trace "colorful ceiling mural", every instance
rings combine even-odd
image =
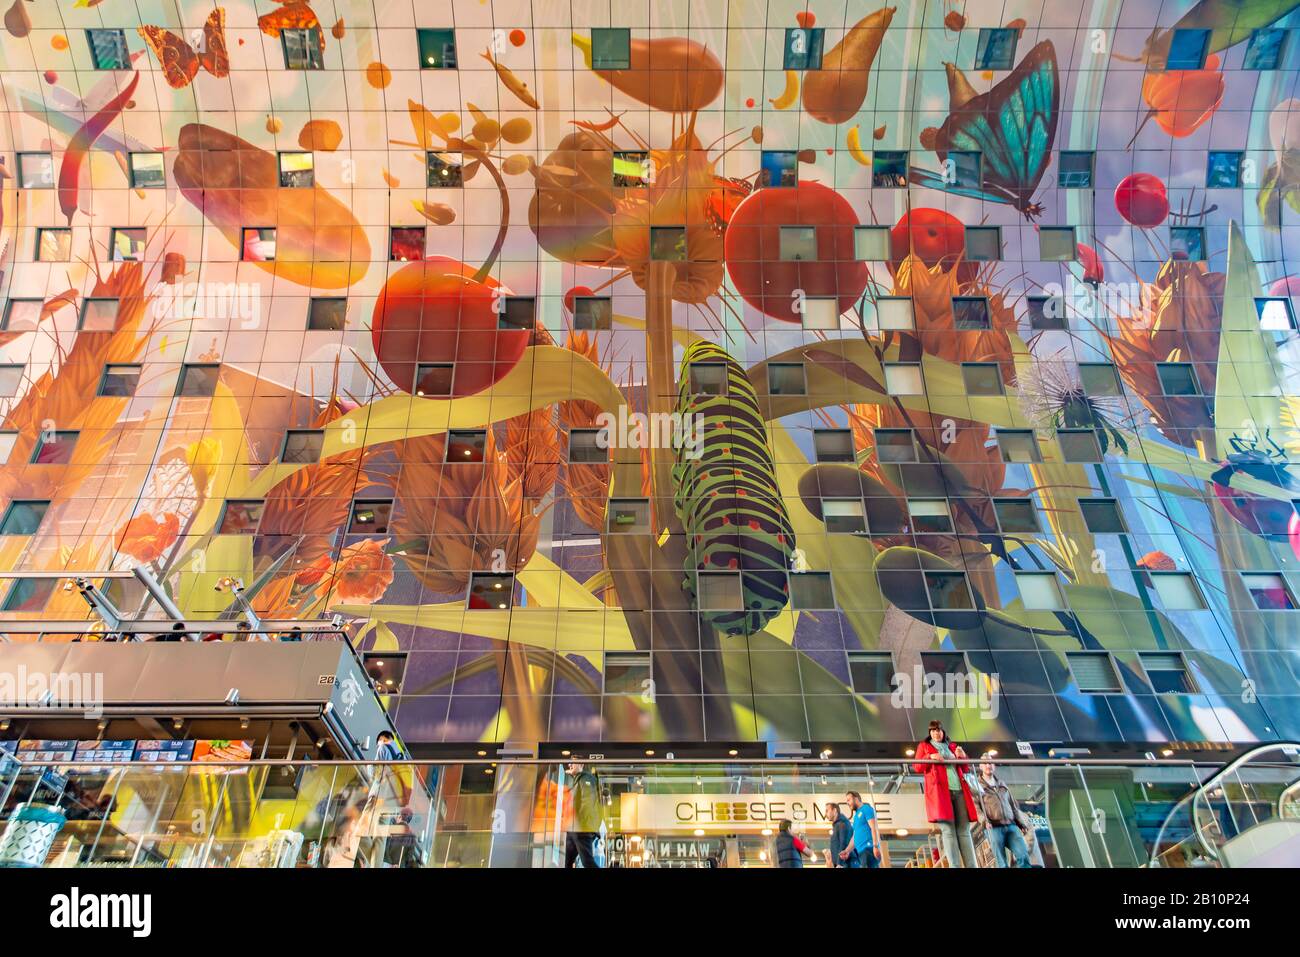
[[[1278,0],[846,3],[842,0],[665,0],[644,6],[564,0],[210,2],[206,0],[2,0],[0,156],[0,505],[0,621],[87,618],[80,596],[36,572],[95,573],[146,565],[186,617],[237,617],[233,588],[265,619],[343,617],[407,741],[915,740],[932,716],[966,740],[1240,742],[1300,735],[1300,482],[1290,456],[1300,454],[1300,4]],[[114,599],[136,612],[145,597],[108,579]]]

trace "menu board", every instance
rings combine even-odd
[[[76,753],[76,760],[80,762],[111,763],[128,763],[132,760],[135,744],[135,740],[87,740],[77,742]]]
[[[25,763],[32,764],[67,762],[74,762],[77,744],[76,740],[50,739],[23,739],[18,742],[16,756]]]
[[[224,740],[217,739],[195,741],[192,761],[198,762],[225,762],[246,761],[252,759],[252,748],[253,742],[249,740]]]
[[[140,740],[135,743],[135,760],[140,762],[161,763],[185,762],[193,759],[195,741],[190,740],[176,741],[172,740]]]

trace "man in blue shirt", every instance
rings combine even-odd
[[[846,800],[851,810],[850,821],[853,835],[848,847],[839,854],[840,859],[846,861],[850,867],[871,868],[879,868],[881,853],[876,814],[872,806],[864,802],[859,792],[847,791]]]

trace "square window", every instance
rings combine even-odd
[[[1066,658],[1079,691],[1086,693],[1118,693],[1122,691],[1122,686],[1109,653],[1105,652],[1066,652]]]
[[[568,462],[578,464],[605,464],[608,460],[607,440],[602,429],[571,429],[568,434]]]
[[[889,395],[897,396],[920,395],[924,394],[924,383],[921,365],[917,363],[885,363],[884,369],[887,391]]]
[[[797,185],[798,175],[798,152],[791,150],[763,150],[761,154],[761,163],[759,179],[759,187],[793,187]]]
[[[1062,188],[1076,188],[1089,189],[1093,188],[1094,153],[1090,151],[1060,151],[1058,162],[1058,185]]]
[[[282,152],[278,154],[279,172],[279,184],[281,188],[311,188],[314,184],[314,158],[311,152],[296,152]]]
[[[896,669],[890,652],[849,651],[848,655],[849,671],[853,690],[858,694],[890,694],[893,690],[893,681]]]
[[[697,572],[697,608],[702,611],[743,611],[743,595],[740,574],[735,572],[702,572]]]
[[[1127,530],[1117,500],[1109,498],[1097,498],[1095,499],[1078,499],[1078,505],[1086,527],[1094,534],[1125,534]]]
[[[987,299],[981,296],[955,296],[951,299],[954,322],[954,328],[958,330],[986,330],[991,329]]]
[[[1016,572],[1015,577],[1024,608],[1030,610],[1062,610],[1067,607],[1055,574],[1050,572]]]
[[[323,70],[323,56],[324,42],[320,27],[309,28],[283,28],[280,33],[284,55],[286,70]]]
[[[346,325],[346,319],[347,299],[340,297],[313,297],[309,303],[309,314],[307,328],[314,331],[342,331]]]
[[[807,395],[806,373],[803,363],[770,363],[767,367],[769,395]]]
[[[856,462],[852,431],[848,429],[815,429],[813,438],[816,462],[831,463],[841,462],[850,463]]]
[[[780,226],[779,231],[779,256],[781,260],[814,261],[818,258],[817,235],[815,226]]]
[[[1162,393],[1169,396],[1197,396],[1202,394],[1198,384],[1194,369],[1191,363],[1156,363],[1156,369]]]
[[[1007,430],[999,429],[996,433],[996,438],[1003,462],[1020,464],[1035,463],[1042,461],[1035,434],[1032,430]]]
[[[457,61],[454,29],[442,29],[418,28],[417,33],[417,42],[420,65],[421,69],[457,69]]]
[[[18,186],[24,189],[53,189],[55,178],[52,155],[47,152],[17,153]]]
[[[225,504],[221,522],[217,534],[230,535],[255,535],[264,509],[264,502],[260,500],[229,500]]]
[[[727,390],[727,366],[723,363],[701,362],[694,362],[689,365],[688,373],[689,387],[692,395],[725,395]]]
[[[72,231],[66,228],[42,228],[38,230],[36,260],[42,262],[63,262],[70,261],[71,257]]]
[[[953,526],[947,501],[943,499],[908,499],[907,503],[910,524],[913,532],[919,534],[946,534],[952,532]]]
[[[964,387],[969,395],[976,396],[995,396],[1004,394],[1000,366],[996,363],[963,363],[961,367]]]
[[[822,518],[828,533],[864,533],[866,529],[865,514],[863,503],[860,499],[822,499],[821,504]]]
[[[145,228],[114,228],[111,233],[110,246],[110,261],[117,262],[137,262],[143,260],[147,239],[147,233]]]
[[[367,652],[362,654],[362,665],[380,694],[400,694],[408,657],[405,653],[381,653]]]
[[[650,259],[656,261],[685,262],[688,258],[686,228],[678,226],[650,226]]]
[[[452,396],[455,363],[422,363],[416,365],[415,386],[415,396],[420,397],[448,397]]]
[[[833,610],[835,606],[831,577],[828,572],[805,571],[789,574],[790,606],[796,610]]]
[[[982,168],[982,154],[974,151],[949,151],[944,163],[945,178],[958,188],[979,189],[983,185]]]
[[[573,326],[574,330],[601,331],[611,329],[613,321],[612,298],[605,296],[575,296],[573,308]]]
[[[474,572],[471,576],[466,608],[473,610],[506,610],[512,607],[515,588],[515,579],[513,574]]]
[[[23,379],[25,366],[16,364],[2,364],[0,368],[0,397],[10,397],[16,395]]]
[[[1178,572],[1151,572],[1150,576],[1156,593],[1165,609],[1170,610],[1196,610],[1206,607],[1192,575]]]
[[[49,506],[49,502],[44,500],[14,500],[9,505],[0,521],[0,535],[31,535],[37,532]]]
[[[463,173],[462,154],[456,153],[428,151],[426,155],[426,187],[431,188],[456,188],[463,186]]]
[[[875,299],[874,303],[867,301],[863,303],[863,310],[867,317],[868,326],[870,326],[870,312],[874,310],[875,328],[886,331],[911,331],[915,326],[912,298],[900,296],[883,296]]]
[[[1193,262],[1203,262],[1205,258],[1205,232],[1203,227],[1172,226],[1169,231],[1170,235],[1170,255],[1172,259]]]
[[[627,652],[606,652],[604,664],[604,694],[621,695],[642,694],[649,688],[652,677],[651,657],[649,651],[631,651]]]
[[[804,300],[804,311],[802,315],[802,329],[809,330],[833,331],[839,329],[840,321],[840,312],[838,298],[810,297]]]
[[[1247,47],[1243,63],[1243,70],[1273,70],[1279,68],[1286,49],[1289,31],[1281,28],[1266,28],[1253,31]]]
[[[19,436],[18,432],[14,430],[0,430],[0,465],[6,465]]]
[[[912,429],[874,429],[874,438],[877,460],[883,464],[916,462],[917,456]]]
[[[453,430],[448,433],[446,452],[446,462],[451,463],[483,463],[486,457],[487,434],[486,430]]]
[[[1114,365],[1110,363],[1079,363],[1080,381],[1086,395],[1091,396],[1119,396],[1122,392],[1120,382]]]
[[[872,188],[905,188],[908,183],[908,167],[909,157],[907,151],[877,151],[872,152]]]
[[[1076,247],[1075,231],[1073,227],[1045,227],[1040,227],[1040,261],[1070,262],[1076,260]]]
[[[93,65],[95,70],[130,70],[130,58],[124,29],[87,29],[86,34]]]
[[[1153,691],[1158,694],[1193,694],[1197,692],[1197,688],[1189,672],[1182,654],[1177,652],[1138,652],[1138,658],[1146,673]]]
[[[379,535],[388,534],[393,504],[392,499],[377,499],[373,500],[358,500],[354,501],[349,520],[347,535]]]
[[[1063,330],[1067,329],[1065,304],[1063,296],[1028,296],[1026,301],[1028,314],[1031,328],[1038,331],[1046,331]]]
[[[116,327],[116,321],[119,308],[119,300],[95,298],[84,300],[80,315],[78,328],[83,331],[114,331]]]
[[[1207,160],[1206,183],[1206,188],[1217,188],[1236,189],[1241,187],[1241,168],[1243,156],[1241,152],[1233,151],[1209,151]]]
[[[591,56],[591,70],[623,70],[630,69],[631,64],[630,47],[631,41],[629,28],[592,28],[590,32]]]
[[[999,529],[1005,533],[1038,533],[1041,529],[1035,506],[1029,498],[1003,498],[992,500]]]
[[[323,446],[324,434],[322,430],[310,429],[312,430],[287,430],[281,452],[281,461],[285,463],[300,464],[311,464],[319,462]]]
[[[69,463],[79,435],[77,431],[57,431],[52,433],[40,433],[31,458],[31,464],[46,465],[63,465]]]
[[[648,499],[611,499],[607,511],[607,532],[612,533],[645,534],[650,533],[650,507]]]
[[[824,39],[824,29],[815,27],[808,28],[789,28],[785,30],[783,69],[800,71],[821,69]]]
[[[115,364],[105,365],[104,371],[99,384],[98,395],[122,398],[129,398],[135,395],[142,369],[140,365]]]
[[[404,262],[422,260],[425,254],[425,227],[391,227],[390,232],[390,261]]]
[[[56,579],[44,578],[21,578],[13,581],[0,608],[0,611],[32,613],[42,612],[59,583]]]
[[[503,299],[503,309],[498,316],[498,329],[504,331],[533,331],[535,327],[535,316],[536,306],[534,297],[522,297],[510,296]]]
[[[963,572],[925,571],[924,576],[930,607],[937,610],[969,610],[975,607]]]
[[[274,261],[276,253],[276,229],[269,227],[244,227],[242,232],[241,257],[243,261],[260,262]]]
[[[923,673],[938,675],[965,675],[969,673],[969,667],[965,654],[961,652],[922,652],[920,656]]]
[[[210,397],[214,395],[219,381],[220,366],[216,364],[187,364],[182,366],[177,387],[177,395],[181,397]]]
[[[875,262],[883,262],[888,261],[892,258],[891,249],[891,232],[888,227],[878,226],[860,226],[855,227],[855,258],[860,261]]]
[[[612,185],[616,188],[641,188],[649,186],[652,180],[653,167],[648,151],[615,151],[612,155]]]
[[[1174,29],[1164,66],[1164,70],[1200,70],[1204,68],[1212,32],[1207,29]]]
[[[1282,575],[1275,573],[1241,573],[1242,580],[1257,609],[1269,611],[1293,610],[1296,606],[1292,593]]]
[[[973,262],[996,261],[1001,260],[1001,239],[999,227],[980,227],[965,227],[965,258]]]
[[[1078,429],[1066,430],[1057,431],[1057,438],[1063,460],[1068,463],[1101,463],[1103,459],[1099,443],[1094,430],[1088,429]]]
[[[41,312],[44,306],[43,300],[35,299],[12,299],[6,304],[3,320],[0,327],[4,331],[18,332],[33,331],[38,328]]]
[[[137,189],[160,188],[165,187],[165,173],[164,158],[162,153],[133,153],[129,155],[130,178],[132,187]]]
[[[975,60],[975,70],[1011,70],[1015,62],[1015,53],[1020,31],[1013,28],[981,28],[979,32]]]
[[[1288,332],[1296,330],[1295,310],[1291,301],[1286,298],[1266,298],[1262,297],[1254,299],[1260,323],[1260,330]]]

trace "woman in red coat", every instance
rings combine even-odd
[[[966,778],[969,766],[962,764],[944,764],[943,761],[965,758],[965,753],[960,746],[951,744],[940,721],[930,721],[927,738],[918,744],[913,771],[922,775],[928,821],[938,824],[945,855],[950,867],[978,867],[970,829],[971,823],[978,815]]]

